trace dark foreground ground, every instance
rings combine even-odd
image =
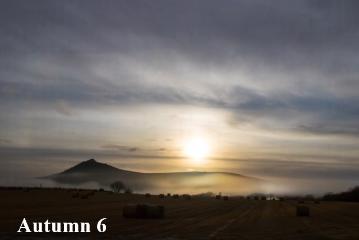
[[[28,191],[19,189],[15,190],[0,189],[0,239],[41,239],[45,238],[56,239],[60,238],[67,239],[164,239],[168,240],[185,239],[314,239],[359,239],[359,203],[323,202],[316,204],[309,202],[303,204],[310,207],[311,217],[295,217],[295,210],[296,202],[290,201],[267,201],[232,199],[228,201],[212,199],[213,198],[188,200],[167,198],[161,200],[157,195],[147,198],[143,195],[117,194],[111,194],[107,192],[97,192],[87,199],[73,198],[73,192],[66,190],[37,189]],[[16,233],[23,217],[30,221],[74,221],[87,221],[92,223],[92,234],[79,233],[75,234],[71,233],[52,234]],[[147,219],[123,219],[122,214],[122,207],[127,203],[153,203],[165,205],[166,215],[164,219],[155,220]],[[103,217],[109,218],[105,221],[108,230],[104,233],[96,233],[96,222]]]

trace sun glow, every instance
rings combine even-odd
[[[205,139],[201,138],[193,138],[185,142],[183,149],[184,154],[194,163],[196,164],[200,164],[204,163],[210,152],[210,149],[209,144]]]

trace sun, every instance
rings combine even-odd
[[[210,152],[210,147],[208,141],[202,138],[192,138],[185,142],[183,149],[184,154],[194,163],[199,164],[204,163]]]

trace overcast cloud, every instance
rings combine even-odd
[[[254,144],[249,150],[264,152],[270,147],[268,154],[280,151],[280,146],[292,145],[288,152],[293,151],[293,157],[300,150],[313,153],[313,148],[317,148],[317,154],[329,155],[333,151],[341,151],[342,159],[351,159],[358,154],[359,118],[359,44],[359,1],[285,1],[233,0],[215,1],[209,0],[187,1],[162,0],[152,1],[80,1],[59,1],[37,0],[27,2],[16,0],[0,1],[0,140],[0,145],[7,147],[47,147],[62,149],[68,147],[69,138],[81,148],[97,146],[132,146],[125,151],[137,153],[146,148],[167,149],[176,148],[161,140],[177,136],[179,130],[171,127],[185,112],[186,107],[213,111],[209,118],[224,122],[220,127],[207,120],[202,123],[202,127],[215,129],[217,136],[224,135],[233,142],[227,148],[235,149],[236,139],[241,138],[241,132],[254,131]],[[155,138],[158,142],[149,146],[140,139]],[[333,178],[346,175],[344,169],[338,169]],[[163,115],[152,115],[153,108],[163,109]],[[139,123],[141,114],[147,117],[143,125]],[[353,168],[348,173],[351,177],[358,168]],[[277,135],[272,139],[266,139],[268,134]],[[334,146],[334,150],[327,150],[328,145]],[[330,167],[330,173],[335,172],[335,168]],[[114,131],[121,134],[113,136]]]

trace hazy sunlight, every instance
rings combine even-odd
[[[210,152],[210,147],[208,141],[202,138],[192,138],[185,142],[183,149],[184,154],[193,162],[191,163],[199,164],[203,164],[208,156]]]

